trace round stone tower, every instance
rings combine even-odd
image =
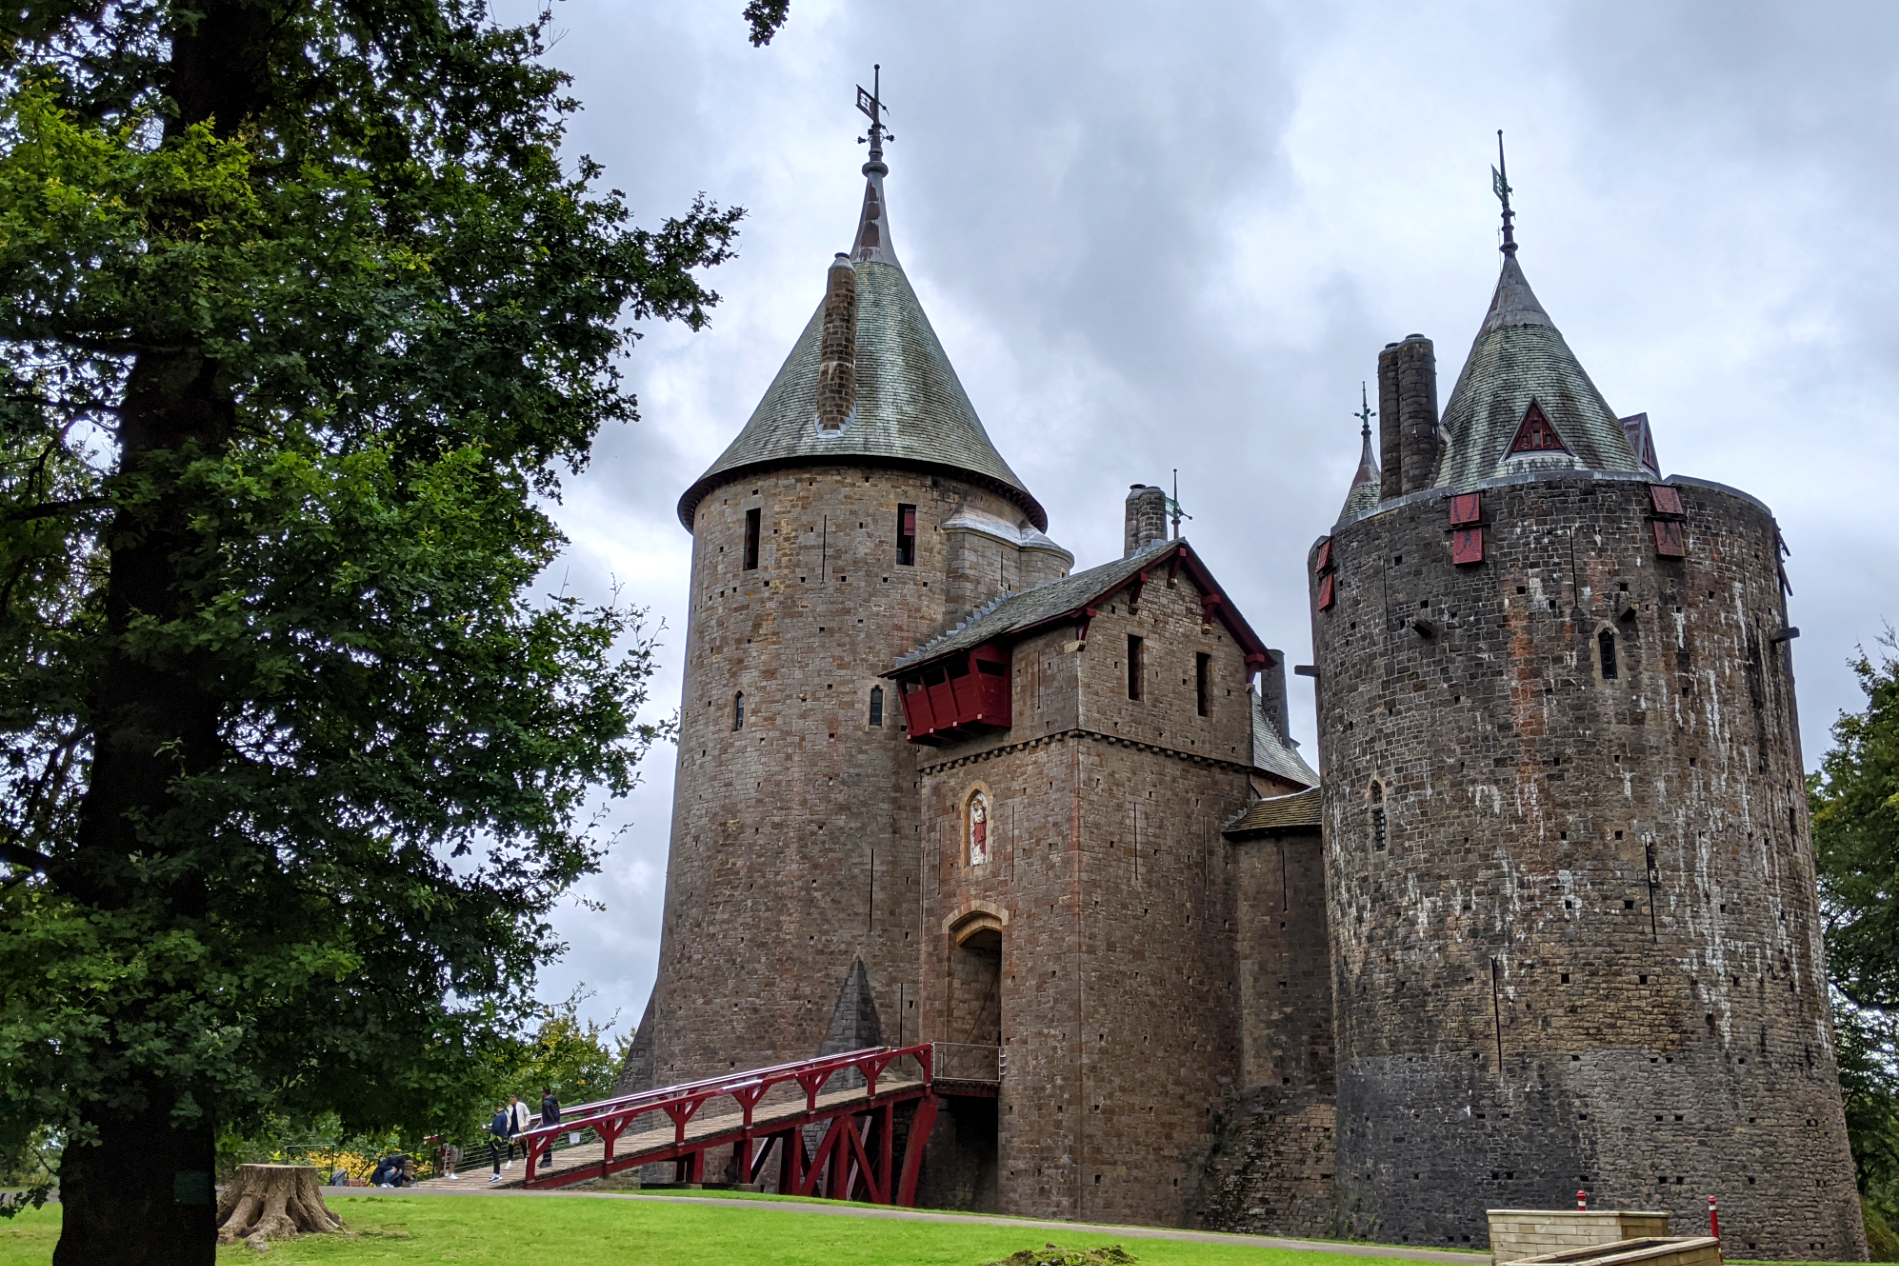
[[[1339,524],[1310,553],[1339,1090],[1337,1180],[1341,1214],[1380,1240],[1482,1246],[1488,1207],[1563,1209],[1581,1187],[1597,1208],[1668,1209],[1677,1233],[1705,1233],[1708,1196],[1715,1195],[1730,1256],[1862,1259],[1866,1250],[1838,1089],[1798,735],[1779,531],[1767,507],[1731,487],[1659,473],[1645,415],[1615,417],[1527,286],[1509,231],[1494,301],[1439,421],[1430,341],[1414,334],[1380,355],[1382,472],[1370,438]]]
[[[1046,514],[990,443],[893,252],[876,130],[854,248],[830,264],[824,298],[741,434],[679,501],[680,518],[694,536],[676,788],[658,980],[622,1085],[664,1084],[872,1044],[917,1040],[919,834],[915,758],[887,672],[895,660],[1000,592],[1064,575],[1073,558],[1041,534]]]

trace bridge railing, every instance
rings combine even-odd
[[[899,1048],[873,1047],[655,1089],[579,1106],[555,1125],[534,1127],[517,1136],[527,1152],[526,1180],[533,1183],[540,1163],[548,1158],[555,1141],[564,1133],[589,1131],[603,1143],[603,1163],[613,1160],[617,1141],[624,1135],[660,1132],[670,1122],[676,1145],[685,1145],[687,1124],[709,1103],[728,1097],[739,1108],[744,1128],[750,1129],[759,1107],[789,1106],[801,1100],[806,1111],[816,1112],[820,1093],[861,1083],[870,1097],[875,1097],[877,1084],[900,1059],[914,1062],[926,1087],[933,1079],[933,1049],[928,1043]]]

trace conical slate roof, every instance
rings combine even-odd
[[[1459,491],[1489,479],[1530,471],[1577,469],[1632,471],[1643,469],[1613,410],[1608,406],[1531,290],[1513,251],[1507,252],[1489,311],[1445,408],[1440,425],[1448,441],[1440,456],[1435,484]],[[1534,402],[1565,447],[1510,454],[1511,448]]]
[[[1380,470],[1375,456],[1368,422],[1362,432],[1362,446],[1361,461],[1355,474],[1346,500],[1339,516],[1341,523],[1377,508],[1381,498]]]
[[[1047,529],[1047,514],[994,448],[893,252],[883,188],[883,163],[866,163],[867,187],[857,237],[849,257],[856,278],[855,409],[841,429],[821,430],[818,420],[818,394],[824,309],[822,301],[739,436],[681,498],[678,515],[690,531],[697,505],[712,490],[758,469],[806,465],[885,465],[938,470],[985,486],[1014,502],[1037,529]]]

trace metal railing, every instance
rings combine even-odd
[[[709,1102],[730,1098],[742,1114],[741,1130],[750,1131],[755,1110],[774,1092],[786,1092],[808,1112],[817,1113],[819,1095],[839,1074],[854,1074],[869,1098],[876,1098],[878,1080],[898,1060],[915,1061],[925,1093],[932,1079],[933,1051],[927,1044],[895,1049],[879,1047],[789,1063],[597,1101],[564,1113],[562,1122],[553,1126],[535,1126],[515,1137],[527,1150],[526,1182],[534,1183],[556,1140],[574,1130],[589,1133],[604,1145],[603,1163],[611,1165],[619,1138],[673,1126],[673,1146],[685,1148],[687,1123]]]

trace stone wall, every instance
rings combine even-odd
[[[1238,1099],[1217,1116],[1208,1143],[1201,1188],[1200,1225],[1227,1232],[1348,1239],[1352,1229],[1340,1222],[1334,1181],[1336,1105],[1335,1097],[1307,1088],[1290,1090],[1263,1085]]]
[[[1717,1193],[1727,1241],[1737,1255],[1845,1259],[1865,1254],[1834,1062],[1793,689],[1774,519],[1757,501],[1718,486],[1680,479],[1686,558],[1658,557],[1649,485],[1629,478],[1558,477],[1484,489],[1485,561],[1451,565],[1447,498],[1431,491],[1404,498],[1335,533],[1336,605],[1314,615],[1338,1058],[1340,1200],[1373,1210],[1387,1239],[1458,1244],[1483,1234],[1485,1207],[1561,1207],[1582,1186],[1603,1204],[1668,1210],[1693,1227]],[[1614,676],[1605,675],[1602,635],[1614,646]]]
[[[964,1042],[949,1005],[958,969],[958,933],[977,922],[1001,924],[1000,1025],[1007,1061],[998,1107],[999,1207],[1006,1213],[1177,1225],[1194,1219],[1212,1112],[1241,1091],[1237,969],[1234,959],[1236,865],[1219,831],[1249,798],[1250,713],[1243,654],[1221,625],[1203,629],[1198,590],[1184,576],[1174,585],[1151,580],[1132,614],[1125,593],[1099,605],[1082,649],[1072,626],[1046,631],[1015,645],[1012,660],[1014,724],[1011,730],[919,752],[923,825],[928,859],[919,928],[924,946],[923,1038]],[[990,861],[967,865],[965,808],[978,787],[991,802]],[[1127,698],[1127,638],[1145,638],[1142,699]],[[1213,655],[1210,716],[1198,716],[1194,655]],[[966,1170],[966,1157],[926,1161]]]
[[[837,467],[766,473],[720,487],[697,506],[672,839],[652,1031],[652,1075],[659,1085],[810,1056],[826,1038],[855,962],[865,966],[879,1030],[889,1042],[916,1041],[918,866],[915,763],[894,685],[879,678],[895,659],[965,614],[945,607],[946,546],[938,525],[964,507],[1013,523],[1020,513],[998,496],[957,481],[911,472]],[[897,565],[898,505],[917,506],[916,564]],[[760,511],[758,567],[743,568],[746,512]],[[870,695],[883,690],[883,724],[870,725]],[[745,695],[744,726],[734,729],[735,696]]]

